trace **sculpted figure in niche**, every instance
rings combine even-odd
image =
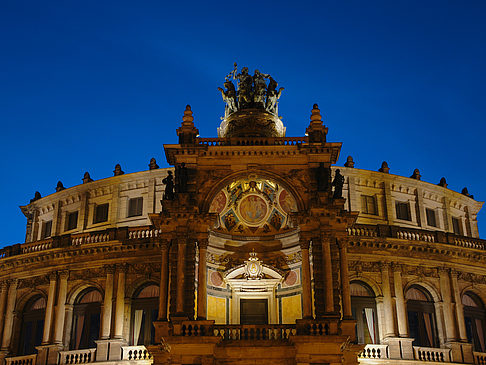
[[[339,169],[337,169],[336,172],[335,177],[332,183],[332,186],[334,186],[334,190],[333,199],[343,198],[342,197],[342,193],[344,182],[344,176],[342,175],[341,174]]]
[[[227,79],[224,83],[225,90],[219,87],[218,88],[222,95],[223,100],[226,104],[225,111],[225,115],[228,115],[236,111],[237,111],[236,96],[236,90],[234,85],[232,81],[231,81]]]
[[[270,75],[269,77],[269,83],[267,91],[267,98],[265,107],[268,112],[275,114],[277,113],[277,107],[278,99],[279,99],[284,88],[282,87],[277,91],[278,84]]]
[[[168,171],[168,175],[161,182],[165,185],[165,189],[163,197],[164,200],[174,200],[174,183],[172,173],[172,171]]]

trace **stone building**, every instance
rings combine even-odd
[[[482,205],[464,190],[461,194],[448,189],[444,179],[438,185],[422,181],[417,169],[410,178],[390,174],[386,163],[376,172],[356,168],[351,157],[343,167],[335,167],[342,143],[328,142],[318,106],[314,105],[304,137],[285,137],[285,129],[277,113],[277,104],[281,91],[271,76],[255,72],[252,77],[245,69],[230,73],[221,92],[227,108],[216,138],[200,138],[190,106],[185,109],[181,126],[177,129],[178,143],[163,145],[168,163],[175,168],[159,169],[153,158],[147,171],[124,174],[120,165],[115,166],[114,176],[94,182],[86,172],[81,185],[65,188],[59,182],[55,193],[42,198],[37,193],[30,203],[20,208],[27,218],[26,243],[10,245],[0,250],[0,319],[1,359],[9,365],[39,365],[97,363],[178,364],[414,364],[429,362],[486,364],[486,269],[485,240],[479,240],[476,216]],[[238,79],[238,91],[231,80]]]

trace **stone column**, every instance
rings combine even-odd
[[[445,333],[445,342],[452,342],[457,340],[456,331],[456,324],[454,320],[452,304],[452,300],[450,284],[450,279],[448,270],[441,268],[439,271],[439,275],[440,287],[443,304],[444,321]]]
[[[57,300],[57,306],[55,314],[54,331],[54,335],[53,340],[54,344],[62,344],[63,338],[63,333],[65,318],[65,311],[67,291],[67,281],[69,274],[67,271],[57,273],[59,274],[59,286]]]
[[[197,305],[197,319],[202,320],[206,320],[207,316],[207,264],[206,260],[208,241],[207,239],[202,239],[198,242],[199,246],[199,252],[198,275],[198,282]]]
[[[348,319],[352,318],[351,300],[350,291],[350,286],[349,273],[347,253],[347,243],[343,238],[338,241],[339,245],[340,261],[340,269],[341,287],[342,295],[343,317],[344,319]]]
[[[15,309],[18,280],[16,279],[9,279],[8,282],[8,293],[7,297],[6,310],[4,322],[4,327],[1,345],[2,352],[8,352],[10,347],[12,337],[13,329],[14,311]]]
[[[101,331],[101,340],[109,339],[111,330],[112,309],[113,305],[113,297],[114,275],[114,271],[115,271],[113,266],[105,266],[106,273],[105,288],[105,293],[104,297],[102,318]]]
[[[330,237],[325,236],[321,236],[322,252],[322,257],[324,277],[325,303],[325,313],[330,313],[334,312],[334,304],[332,276],[332,263],[331,258]]]
[[[451,271],[452,285],[452,289],[454,294],[455,306],[455,310],[457,319],[458,329],[458,337],[461,342],[468,342],[467,337],[465,324],[464,311],[458,283],[458,275],[457,271]]]
[[[303,319],[313,319],[312,310],[312,300],[311,277],[310,267],[309,250],[309,239],[301,237],[300,240],[300,244],[302,255],[302,291],[303,313]]]
[[[8,285],[6,281],[2,281],[0,285],[0,339],[2,338],[1,336],[3,332],[4,323],[5,315],[5,310],[7,298],[7,293]],[[1,344],[1,339],[0,341],[0,346]]]
[[[404,297],[401,271],[401,267],[397,265],[393,266],[394,279],[394,283],[396,306],[397,317],[398,327],[398,333],[400,337],[405,337],[405,338],[409,336],[408,325],[408,321],[405,301]]]
[[[125,284],[126,266],[119,266],[117,271],[118,271],[117,293],[116,296],[115,313],[114,336],[115,339],[123,339],[123,324],[124,320],[125,298]]]
[[[390,280],[389,267],[389,263],[381,263],[382,291],[383,289],[383,303],[385,326],[385,332],[383,337],[392,337],[396,336],[395,322],[394,318],[393,305],[391,294]]]
[[[186,238],[179,238],[177,242],[178,243],[177,258],[177,282],[176,305],[176,315],[182,315],[184,312],[184,306],[185,272],[185,268]]]
[[[54,310],[54,306],[56,286],[57,276],[55,273],[49,274],[49,283],[48,296],[45,313],[44,326],[43,332],[42,345],[50,344],[51,334],[52,322]]]
[[[169,249],[169,241],[164,239],[161,243],[161,272],[160,279],[159,298],[159,302],[158,321],[167,321],[167,317],[168,311],[167,312],[168,304],[168,289],[169,267],[168,255]]]

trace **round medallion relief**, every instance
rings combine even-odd
[[[211,282],[214,286],[218,287],[222,285],[223,281],[221,274],[219,272],[213,271],[210,276]]]
[[[287,286],[291,286],[295,284],[297,281],[297,273],[296,275],[295,271],[290,271],[286,277],[285,279],[285,283]]]
[[[241,201],[238,207],[239,215],[245,222],[251,225],[258,225],[263,222],[267,214],[268,209],[265,200],[259,196],[251,194],[244,197]]]

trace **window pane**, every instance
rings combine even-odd
[[[66,230],[71,230],[77,228],[78,218],[78,211],[76,211],[74,212],[68,213],[67,220],[67,226]]]
[[[95,209],[94,223],[98,223],[107,221],[108,219],[108,210],[109,204],[103,204],[101,205],[97,205]]]
[[[396,202],[396,211],[397,219],[408,220],[410,221],[411,219],[409,203],[407,202]]]
[[[426,210],[427,224],[430,226],[437,227],[436,216],[435,211],[432,209],[427,208]]]
[[[452,218],[453,232],[458,235],[460,235],[462,234],[461,225],[460,219],[453,217]]]
[[[128,210],[128,217],[139,216],[143,215],[142,214],[143,208],[143,198],[141,197],[137,197],[139,198],[135,198],[129,199]]]
[[[47,238],[51,236],[52,226],[52,220],[51,220],[43,223],[41,238],[42,239]]]

